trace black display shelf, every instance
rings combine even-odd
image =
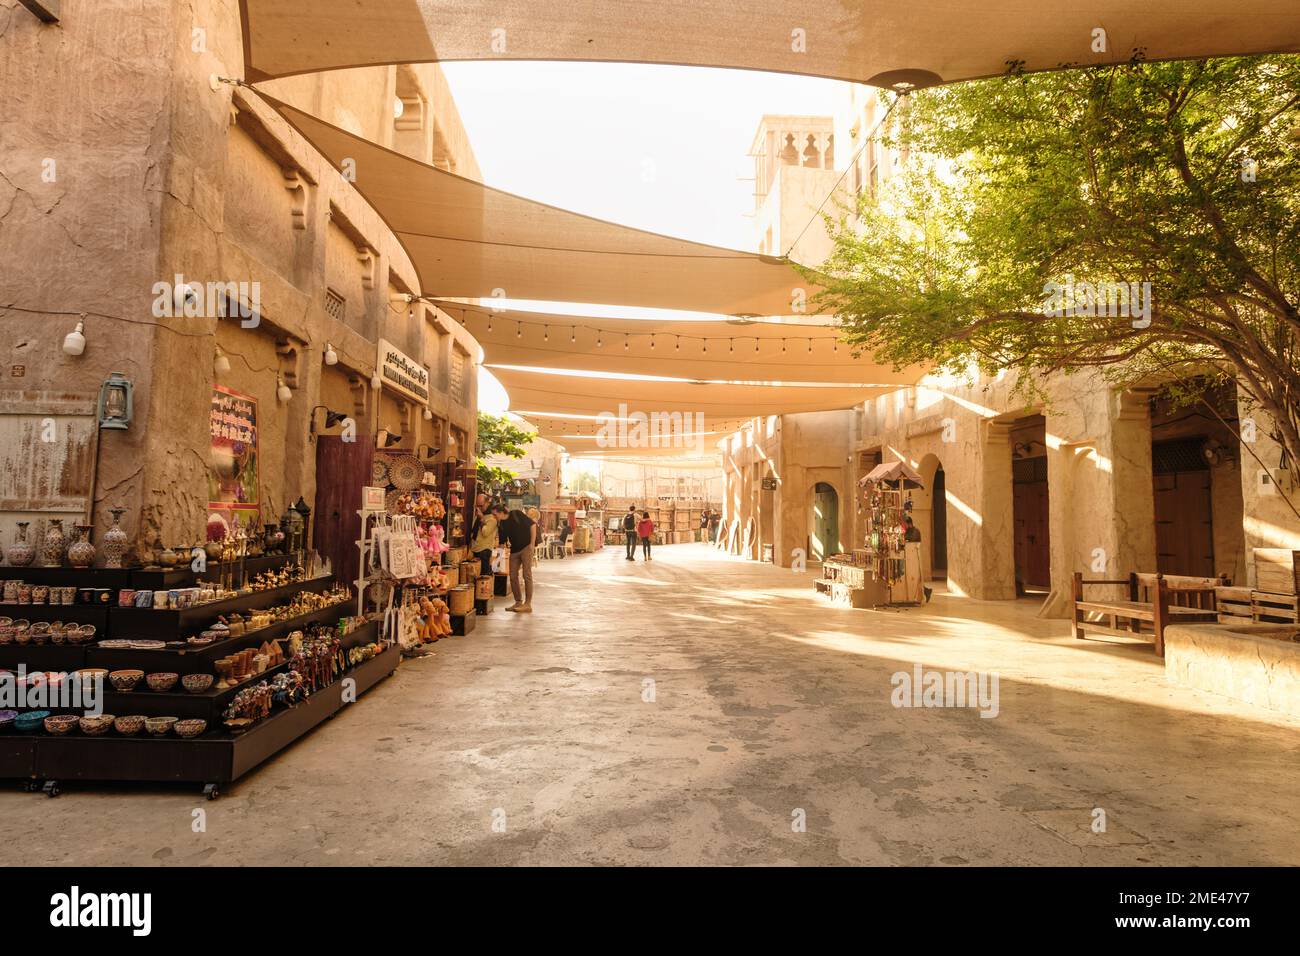
[[[34,622],[44,621],[48,622],[61,621],[66,623],[91,624],[96,626],[96,637],[105,636],[105,630],[108,626],[110,606],[102,605],[52,605],[48,604],[26,605],[0,602],[0,616],[10,617],[15,620],[25,619]]]
[[[220,601],[206,603],[183,609],[163,609],[124,607],[109,608],[109,634],[115,637],[173,640],[190,636],[215,623],[219,616],[252,610],[261,610],[277,604],[285,603],[285,599],[301,591],[326,591],[335,584],[333,577],[319,577],[308,581],[294,582],[274,588],[251,592]]]
[[[85,667],[86,645],[53,644],[35,645],[29,644],[24,646],[12,643],[0,646],[0,668],[15,670],[22,664],[29,671],[71,671]]]
[[[234,781],[350,704],[343,702],[341,678],[352,677],[358,697],[395,671],[400,662],[400,648],[394,644],[373,658],[343,673],[337,680],[296,705],[279,710],[239,736],[211,730],[196,738],[135,736],[123,738],[112,733],[96,738],[74,733],[67,736],[0,736],[0,771],[8,776],[44,779],[47,784],[73,780],[160,782],[187,782],[208,784],[209,796],[216,796],[216,786]],[[30,768],[26,773],[28,747],[32,749]]]
[[[492,613],[494,607],[494,603],[492,599],[484,598],[476,598],[474,603],[476,612],[480,617]]]
[[[107,682],[102,711],[116,715],[141,714],[147,716],[175,716],[182,719],[197,718],[208,720],[210,727],[220,723],[222,713],[240,690],[272,677],[289,666],[287,661],[226,688],[218,689],[215,682],[209,690],[198,695],[185,691],[179,680],[173,690],[165,692],[150,691],[143,678],[135,690],[125,693],[113,690]],[[365,623],[343,637],[341,644],[345,649],[377,640],[379,632],[378,620]],[[189,672],[211,673],[202,670]],[[125,653],[151,653],[126,651]],[[346,615],[339,613],[335,619]],[[171,672],[180,672],[167,668]]]
[[[450,616],[453,635],[462,636],[466,636],[475,629],[478,615],[476,611],[465,615],[452,613]]]
[[[348,609],[353,606],[350,601],[329,605],[292,618],[274,622],[264,627],[205,645],[148,650],[91,646],[86,655],[86,666],[116,669],[141,669],[147,672],[212,673],[214,661],[231,653],[287,635],[291,631],[315,623],[337,622],[339,618],[348,616]]]
[[[187,560],[180,568],[149,567],[132,569],[130,586],[136,589],[165,590],[190,587],[205,583],[220,582],[224,568],[220,562],[209,563],[203,573],[196,572],[191,569]],[[268,570],[279,570],[297,556],[290,554],[274,554],[246,558],[243,565],[244,575],[250,580],[255,574]]]
[[[98,568],[48,567],[35,566],[19,567],[6,565],[0,567],[0,580],[19,580],[31,584],[57,586],[74,586],[82,588],[117,589],[131,587],[132,569],[126,568],[116,569]]]

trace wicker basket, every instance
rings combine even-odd
[[[470,614],[474,612],[474,589],[466,584],[451,589],[448,593],[448,605],[450,613],[458,615]]]
[[[477,578],[475,582],[475,598],[479,600],[489,600],[493,599],[494,583],[493,577],[490,575]]]
[[[474,584],[481,570],[481,563],[476,559],[472,560],[464,561],[460,564],[459,579],[460,584]]]

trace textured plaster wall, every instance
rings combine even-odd
[[[216,347],[225,351],[233,367],[221,383],[259,398],[265,511],[277,511],[300,494],[313,499],[315,448],[307,430],[314,405],[355,413],[360,435],[374,433],[376,398],[367,386],[376,366],[376,334],[420,347],[412,356],[436,369],[454,339],[476,360],[478,345],[456,322],[422,307],[410,318],[405,306],[389,308],[390,271],[401,288],[419,290],[414,271],[396,240],[360,196],[252,92],[209,88],[209,75],[239,76],[243,66],[237,3],[233,0],[64,2],[62,25],[44,28],[13,0],[0,0],[0,37],[6,106],[0,117],[0,255],[8,266],[0,274],[0,348],[6,357],[4,386],[94,391],[112,369],[125,372],[135,384],[135,421],[127,432],[103,432],[96,500],[128,506],[127,532],[173,544],[201,536],[207,499],[208,417]],[[177,275],[194,282],[257,282],[262,322],[254,331],[212,318],[152,319],[153,285]],[[363,117],[379,138],[392,123],[393,68],[378,68],[314,81],[318,102]],[[76,319],[33,316],[2,308],[15,305],[44,310],[96,310],[136,322],[86,317],[86,355],[65,359],[58,346]],[[432,410],[474,436],[477,376],[471,366],[465,400],[435,393]],[[361,320],[338,322],[325,312],[325,288],[343,285]],[[412,449],[433,434],[417,408],[400,447]],[[280,405],[275,396],[278,374],[293,388],[291,401]],[[57,181],[41,182],[44,158],[57,160]],[[413,325],[441,321],[445,333],[412,334]],[[341,363],[325,370],[320,357],[331,342]],[[330,237],[341,231],[348,237],[330,256]],[[18,384],[8,374],[19,363],[28,371]],[[102,503],[97,518],[101,533],[108,519]],[[477,169],[468,151],[461,163]]]
[[[62,26],[45,26],[14,0],[0,0],[0,147],[0,389],[54,389],[94,394],[111,371],[123,371],[135,384],[137,409],[156,393],[151,353],[163,334],[150,326],[149,310],[160,263],[159,228],[171,124],[169,59],[178,5],[165,0],[66,0]],[[143,429],[101,432],[94,514],[99,535],[109,524],[108,508],[119,504],[130,509],[125,523],[130,531],[146,485],[143,463],[148,447]],[[85,316],[86,353],[76,358],[64,356],[60,344],[84,309],[139,322]],[[26,370],[16,378],[15,365]]]

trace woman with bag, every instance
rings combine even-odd
[[[496,516],[488,507],[486,495],[478,495],[475,504],[475,517],[472,535],[471,551],[480,562],[482,576],[492,575],[491,561],[493,549],[498,546],[498,525]]]
[[[648,561],[651,560],[651,537],[654,531],[654,523],[651,519],[648,511],[643,511],[641,520],[637,524],[637,534],[641,541],[644,559]]]

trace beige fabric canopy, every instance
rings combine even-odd
[[[493,312],[487,307],[440,301],[438,307],[463,323],[483,348],[487,363],[569,370],[587,370],[709,380],[898,385],[914,385],[927,371],[919,367],[896,371],[864,357],[855,358],[848,346],[839,341],[834,326],[765,322],[713,321],[675,321],[597,318],[518,311]]]
[[[562,0],[242,0],[246,78],[252,81],[298,73],[379,64],[463,60],[546,60],[617,61],[740,68],[813,75],[889,86],[933,84],[996,75],[1014,60],[1037,72],[1067,64],[1121,62],[1139,48],[1148,59],[1172,59],[1231,54],[1300,51],[1300,5],[1294,0],[914,0],[894,4],[821,0]],[[1094,52],[1093,30],[1106,30],[1105,52]]]
[[[620,405],[626,405],[629,412],[703,414],[705,424],[723,421],[739,421],[755,416],[848,408],[881,391],[877,389],[851,386],[803,387],[792,385],[773,385],[604,378],[507,368],[489,364],[488,368],[509,394],[511,411],[527,418],[528,412],[575,413],[586,415],[619,414]]]
[[[783,315],[791,312],[795,295],[810,297],[816,290],[785,260],[682,240],[611,223],[513,195],[439,169],[377,145],[273,97],[262,95],[337,168],[354,172],[354,184],[399,238],[412,260],[426,294],[456,298],[488,298],[500,289],[510,298],[679,309],[737,315]]]

